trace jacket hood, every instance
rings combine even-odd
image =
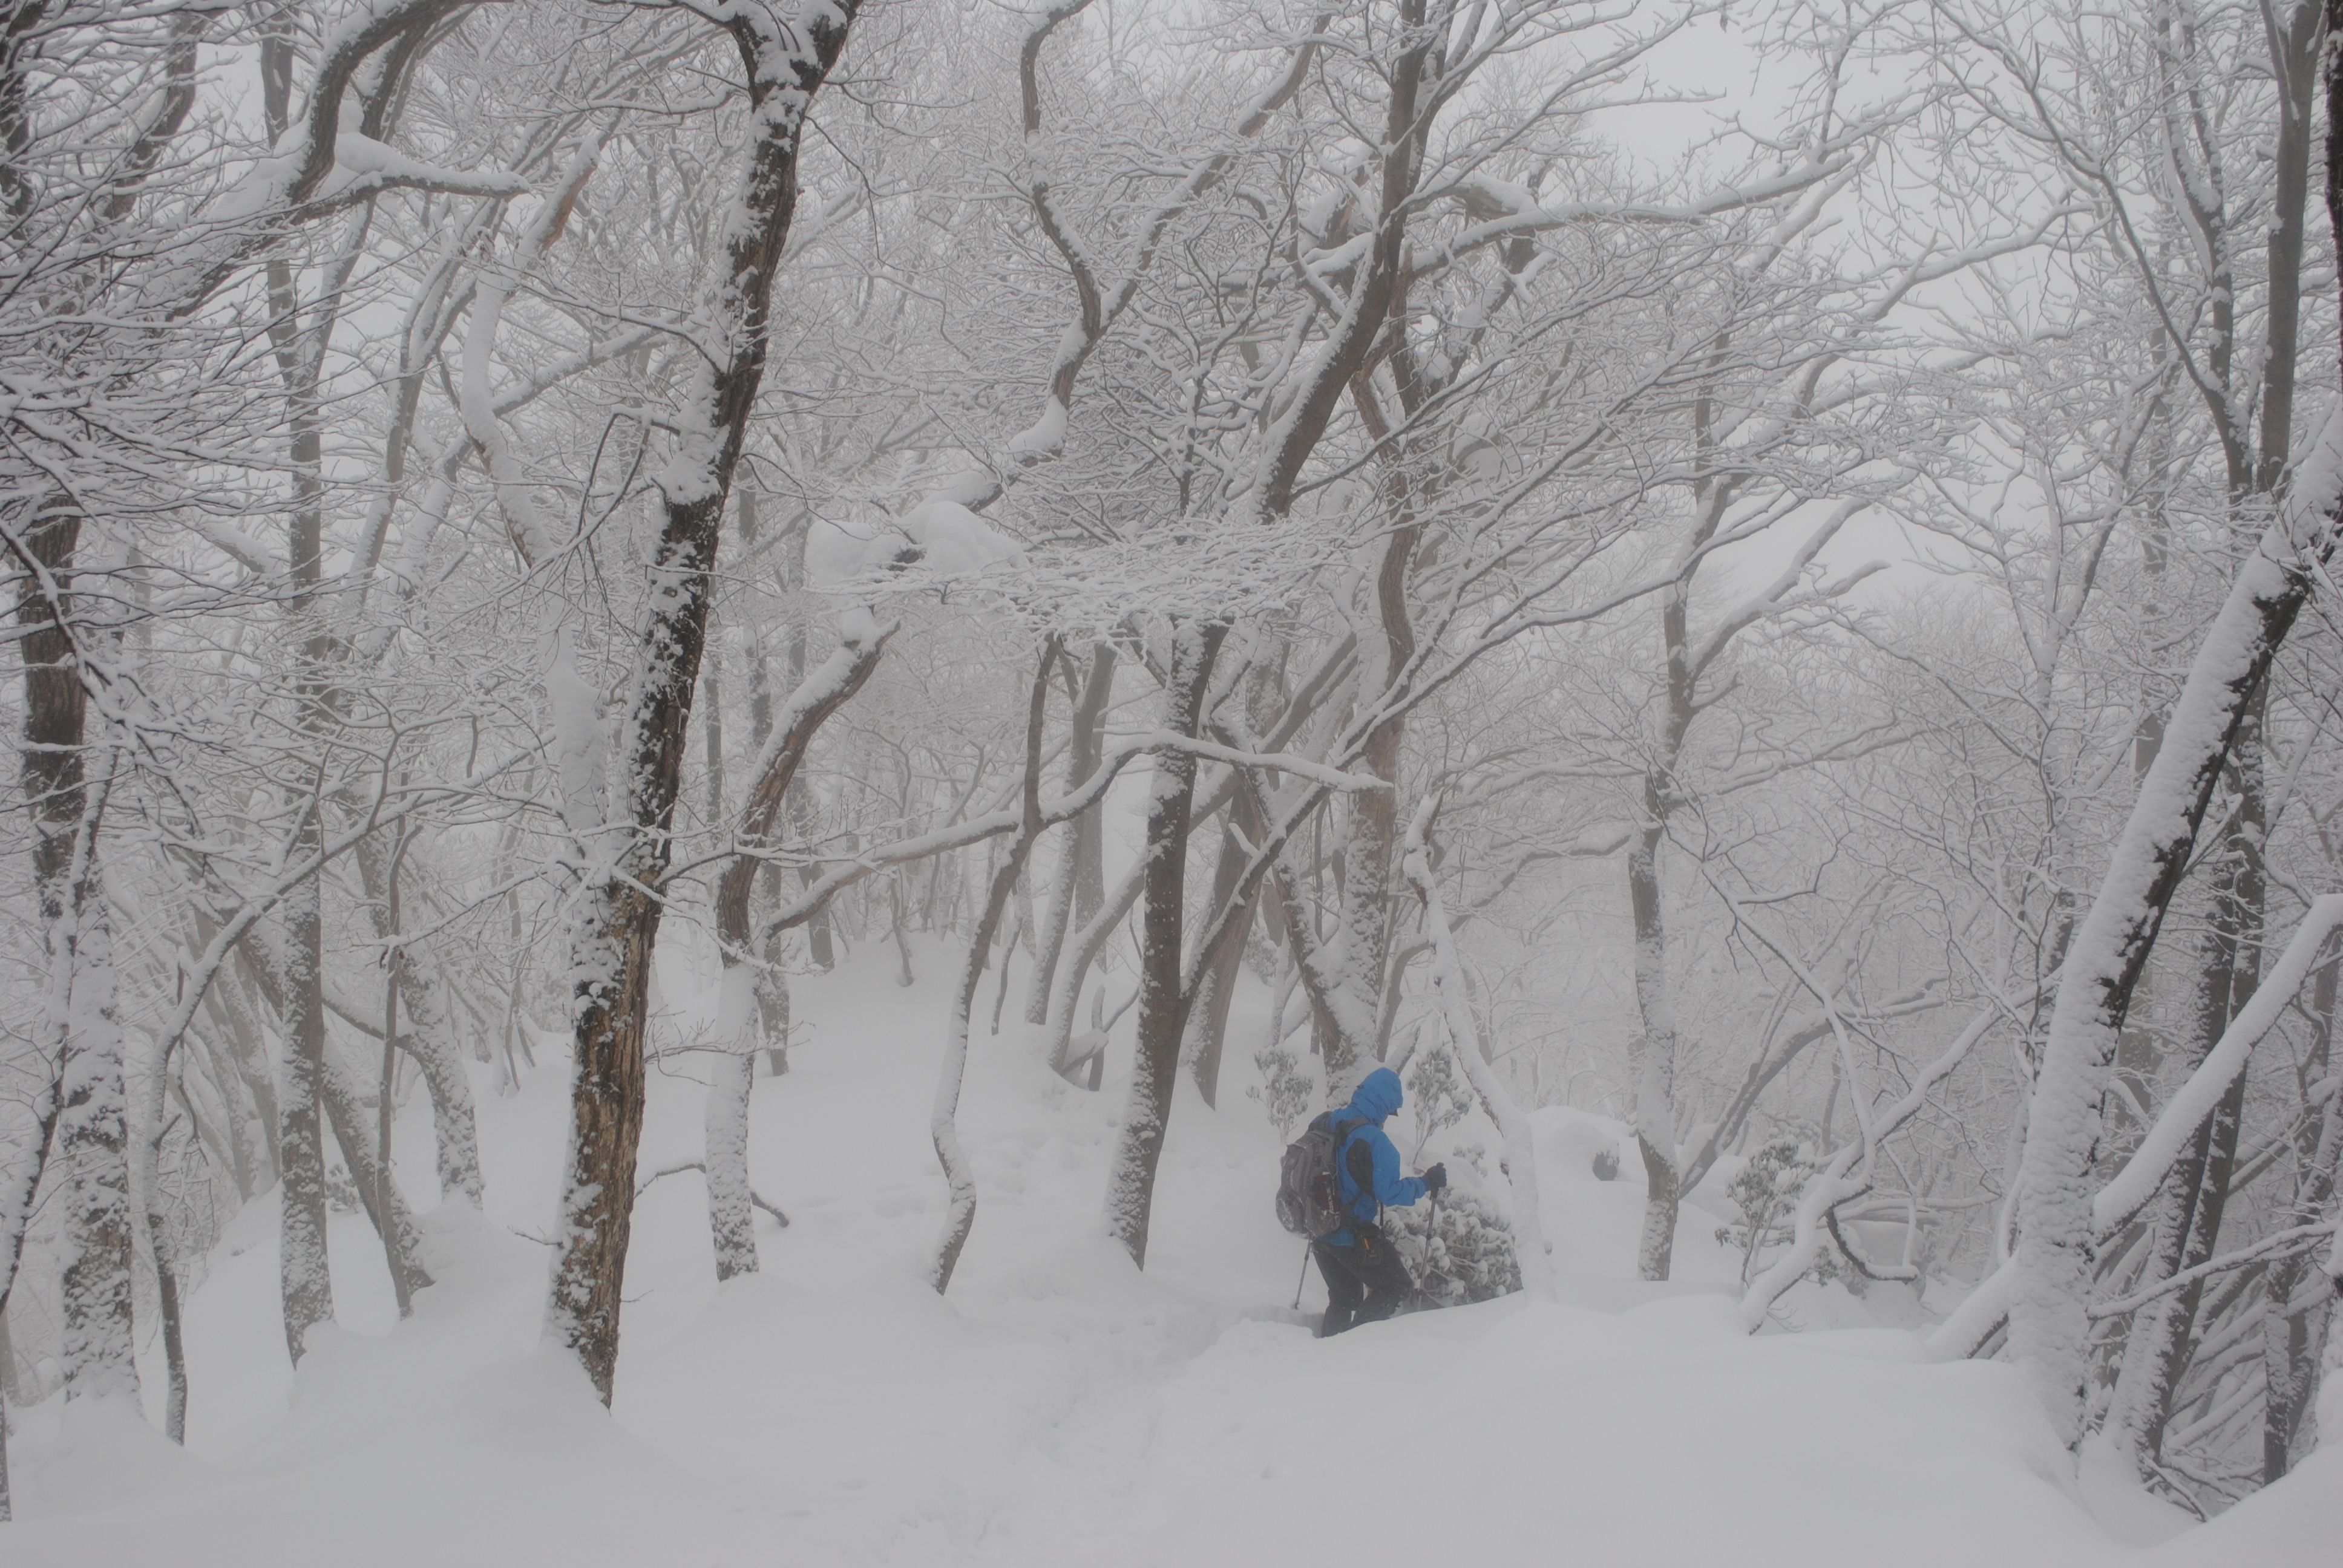
[[[1403,1089],[1400,1078],[1390,1068],[1378,1068],[1367,1075],[1360,1083],[1351,1099],[1350,1110],[1371,1118],[1379,1124],[1397,1111],[1403,1103]]]

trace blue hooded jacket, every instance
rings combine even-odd
[[[1403,1086],[1396,1073],[1387,1068],[1377,1068],[1362,1081],[1345,1109],[1334,1114],[1336,1126],[1360,1117],[1366,1119],[1343,1137],[1337,1148],[1335,1162],[1339,1197],[1351,1219],[1363,1224],[1374,1222],[1379,1205],[1393,1207],[1413,1205],[1429,1191],[1420,1178],[1402,1175],[1400,1156],[1382,1124],[1403,1105]],[[1353,1167],[1362,1148],[1371,1156],[1372,1187],[1361,1186]],[[1347,1226],[1322,1238],[1328,1245],[1356,1246],[1357,1235]]]

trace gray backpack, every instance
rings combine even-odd
[[[1348,1118],[1338,1125],[1332,1111],[1319,1114],[1283,1153],[1276,1204],[1278,1219],[1290,1232],[1317,1240],[1344,1227],[1352,1220],[1342,1206],[1336,1164],[1339,1151],[1351,1133],[1369,1120],[1363,1116]]]

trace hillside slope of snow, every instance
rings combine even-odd
[[[1091,1096],[1038,1069],[1021,1031],[978,1038],[962,1126],[981,1187],[977,1227],[949,1300],[919,1282],[943,1204],[924,1123],[943,1010],[940,988],[892,986],[889,954],[800,985],[806,1038],[787,1077],[758,1081],[752,1159],[758,1185],[791,1212],[787,1230],[760,1216],[761,1275],[715,1287],[699,1177],[663,1179],[639,1203],[616,1412],[537,1341],[566,1085],[555,1062],[508,1100],[481,1083],[489,1213],[444,1207],[427,1220],[437,1284],[398,1324],[363,1220],[339,1217],[333,1240],[340,1317],[294,1375],[277,1329],[274,1216],[259,1204],[238,1220],[189,1305],[190,1447],[182,1453],[121,1410],[26,1411],[14,1453],[21,1522],[0,1529],[8,1568],[123,1564],[1018,1564],[1436,1563],[1793,1564],[1880,1556],[1910,1564],[2166,1568],[2324,1562],[2343,1533],[2343,1448],[2207,1527],[2182,1530],[2141,1497],[2083,1499],[2041,1414],[2008,1367],[1925,1362],[1910,1333],[1875,1327],[1743,1337],[1731,1322],[1731,1260],[1688,1207],[1680,1280],[1660,1288],[1631,1280],[1638,1184],[1594,1181],[1584,1159],[1610,1125],[1564,1111],[1537,1118],[1561,1302],[1502,1302],[1406,1318],[1321,1344],[1308,1332],[1318,1284],[1292,1310],[1300,1249],[1270,1213],[1279,1138],[1250,1099],[1242,1008],[1217,1113],[1184,1087],[1165,1158],[1150,1270],[1141,1275],[1103,1236],[1098,1215],[1119,1083]],[[701,1111],[690,1056],[654,1073],[644,1169],[697,1156]],[[398,1127],[402,1177],[430,1197],[428,1110],[417,1102]],[[667,968],[671,994],[696,994],[689,950]]]

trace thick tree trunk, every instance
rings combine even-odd
[[[33,866],[35,901],[46,945],[51,1018],[43,1032],[55,1054],[54,1100],[43,1113],[42,1145],[62,1162],[67,1196],[64,1362],[69,1392],[96,1397],[136,1391],[132,1349],[129,1184],[123,1040],[115,1014],[111,932],[97,867],[96,800],[86,784],[86,698],[73,630],[64,618],[83,521],[77,512],[52,511],[25,530],[27,550],[57,591],[53,598],[28,572],[17,606],[25,677],[21,780],[34,825]],[[6,1220],[10,1277],[35,1189],[29,1185]]]
[[[1111,1169],[1106,1207],[1108,1232],[1126,1248],[1136,1265],[1144,1267],[1154,1182],[1166,1133],[1185,1022],[1182,973],[1186,859],[1197,765],[1192,752],[1158,752],[1145,830],[1143,904],[1137,1061]],[[1214,661],[1227,628],[1188,621],[1175,624],[1166,684],[1164,728],[1175,735],[1197,736]]]
[[[64,1362],[68,1397],[135,1397],[138,1388],[133,1334],[131,1213],[124,1042],[116,1016],[110,921],[93,870],[75,933],[71,1011],[55,1143],[69,1180],[64,1284]]]
[[[727,273],[717,303],[730,358],[707,367],[688,407],[686,444],[665,475],[665,522],[652,563],[653,599],[639,653],[639,673],[615,754],[623,774],[618,844],[583,890],[580,924],[573,940],[575,1045],[571,1124],[548,1322],[555,1338],[576,1355],[606,1404],[613,1392],[644,1092],[645,1040],[651,965],[662,903],[655,892],[665,873],[724,507],[761,381],[769,337],[769,300],[797,201],[799,156],[805,113],[843,46],[860,0],[820,0],[787,25],[762,8],[729,11],[725,25],[740,51],[755,133],[743,189],[724,226]]]

